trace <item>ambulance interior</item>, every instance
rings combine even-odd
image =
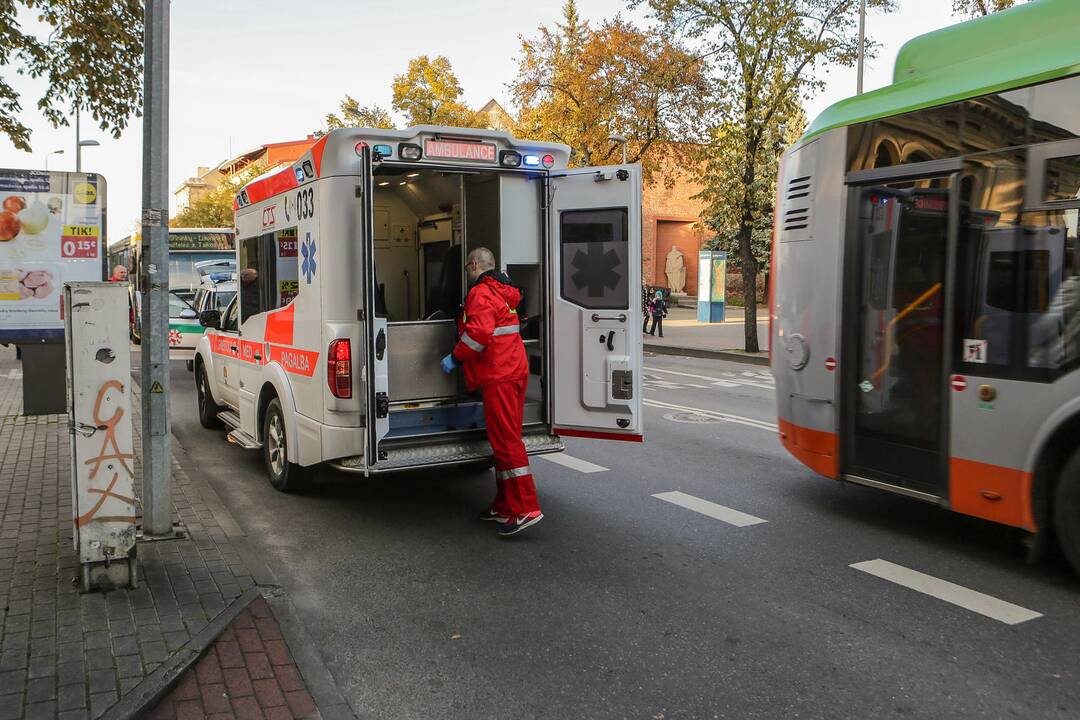
[[[373,226],[377,317],[386,318],[390,412],[390,440],[484,428],[480,395],[467,393],[461,370],[446,376],[440,368],[440,360],[453,349],[457,338],[456,322],[468,288],[464,262],[472,249],[485,246],[495,255],[497,269],[507,273],[524,294],[525,321],[521,326],[530,368],[524,424],[545,422],[542,310],[544,306],[541,269],[542,237],[540,182],[524,175],[477,171],[455,171],[383,164],[374,171]]]

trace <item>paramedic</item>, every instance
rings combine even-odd
[[[463,312],[458,321],[459,340],[452,352],[441,361],[442,368],[446,374],[463,365],[468,390],[481,390],[486,429],[495,459],[496,497],[489,507],[481,513],[481,519],[496,521],[499,536],[507,537],[535,524],[543,518],[521,433],[523,422],[525,393],[528,380],[528,363],[521,335],[517,308],[522,299],[521,291],[512,285],[509,278],[496,270],[493,253],[485,248],[476,248],[469,254],[466,269],[470,285]]]

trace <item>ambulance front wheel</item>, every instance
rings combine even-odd
[[[263,432],[263,457],[269,479],[274,488],[282,492],[291,493],[301,490],[310,476],[310,469],[288,461],[288,441],[285,429],[285,423],[279,400],[274,397],[267,407],[264,419]]]
[[[221,423],[217,415],[224,409],[215,402],[210,391],[205,366],[200,363],[195,375],[198,411],[200,423],[204,428],[213,429],[220,427]]]

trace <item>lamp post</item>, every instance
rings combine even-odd
[[[83,147],[96,147],[101,145],[97,140],[81,140],[80,113],[80,108],[76,105],[76,122],[75,126],[76,132],[76,172],[81,172],[81,151]]]
[[[47,154],[45,158],[45,171],[48,171],[49,156],[54,155],[59,155],[64,154],[65,151],[62,149],[58,149],[60,150],[55,150]]]
[[[622,144],[622,164],[627,164],[627,137],[617,134],[612,134],[607,137],[610,142]]]
[[[865,48],[865,29],[866,7],[866,0],[860,0],[859,17],[859,41],[857,67],[857,94],[861,95],[863,91]]]

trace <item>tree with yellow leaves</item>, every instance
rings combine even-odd
[[[484,128],[488,126],[487,117],[471,109],[460,101],[462,89],[448,59],[442,55],[431,59],[425,54],[409,61],[407,71],[403,74],[395,76],[392,86],[393,94],[392,107],[406,117],[408,126],[424,124]]]

